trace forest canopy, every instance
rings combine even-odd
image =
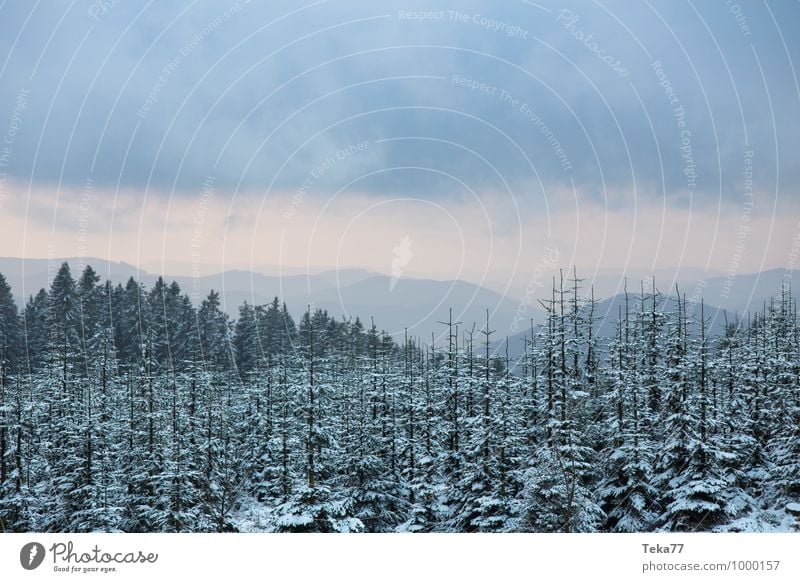
[[[615,532],[720,530],[750,515],[766,515],[778,526],[786,504],[800,502],[800,342],[796,303],[787,289],[745,319],[727,321],[723,336],[709,338],[703,305],[694,305],[676,292],[669,311],[657,290],[627,296],[612,338],[597,336],[594,301],[586,297],[578,278],[556,280],[545,303],[546,323],[531,331],[518,359],[495,347],[491,321],[447,325],[443,343],[407,336],[398,341],[359,319],[341,320],[309,307],[297,323],[277,297],[267,305],[243,304],[235,321],[220,309],[220,295],[213,291],[196,307],[178,285],[159,279],[150,290],[131,278],[125,285],[105,281],[88,265],[76,279],[65,262],[52,280],[19,310],[7,281],[0,274],[0,531],[86,532],[91,531],[171,532],[244,530],[249,516],[259,514],[259,529],[283,532],[475,532]]]

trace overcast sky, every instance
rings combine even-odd
[[[785,268],[792,260],[792,241],[798,232],[800,181],[800,90],[796,68],[800,61],[800,2],[578,2],[480,1],[154,2],[77,0],[71,3],[1,2],[0,13],[0,256],[90,255],[185,271],[257,265],[365,267],[389,273],[400,240],[412,240],[406,273],[478,279],[516,271],[528,278],[535,265],[556,248],[561,263],[591,269],[699,267],[719,272]]]

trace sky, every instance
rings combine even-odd
[[[701,269],[713,274],[793,267],[800,233],[800,88],[796,66],[800,61],[800,2],[668,1],[616,2],[444,1],[173,1],[79,0],[60,3],[0,2],[0,256],[97,256],[175,274],[215,272],[231,268],[277,269],[365,268],[389,274],[400,261],[404,275],[464,279],[520,289],[541,264],[576,265],[589,274],[636,269]]]

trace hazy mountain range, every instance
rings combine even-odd
[[[418,336],[427,342],[435,332],[437,343],[447,337],[443,322],[449,318],[449,308],[453,308],[453,322],[460,322],[459,331],[481,330],[485,323],[487,308],[490,313],[490,328],[496,330],[493,336],[497,348],[509,337],[509,351],[517,354],[533,320],[534,326],[544,321],[545,314],[537,300],[550,297],[547,287],[536,288],[535,293],[524,298],[508,296],[467,281],[447,281],[406,277],[394,279],[386,275],[359,269],[344,269],[282,276],[239,270],[197,277],[165,276],[168,281],[175,280],[197,305],[212,289],[220,292],[224,309],[233,317],[242,303],[265,304],[277,296],[286,302],[292,313],[298,316],[310,305],[324,309],[336,317],[359,317],[367,326],[372,316],[380,328],[398,336],[407,328],[410,336]],[[723,329],[726,314],[729,320],[753,310],[760,310],[763,304],[780,293],[782,282],[790,283],[793,271],[771,270],[759,273],[738,275],[731,279],[717,276],[678,287],[690,303],[690,310],[698,319],[701,299],[705,302],[705,314],[710,334],[717,334]],[[93,258],[38,259],[0,258],[0,270],[11,286],[19,305],[24,305],[24,299],[47,286],[63,260],[69,262],[76,279],[83,264],[90,264],[102,278],[123,284],[131,276],[150,287],[159,276],[126,263]],[[624,308],[624,294],[612,292],[624,289],[624,281],[607,274],[594,280],[597,304],[598,331],[600,335],[614,335],[619,314]],[[640,282],[628,278],[629,310],[638,309]],[[664,307],[670,310],[676,289],[661,289],[656,275],[656,286],[663,295]]]

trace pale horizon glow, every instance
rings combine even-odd
[[[5,257],[93,257],[130,264],[152,273],[168,275],[209,275],[237,268],[286,275],[330,269],[364,269],[388,275],[392,271],[393,248],[407,235],[411,241],[411,256],[403,268],[403,276],[442,280],[463,279],[500,291],[507,285],[513,293],[548,252],[556,251],[560,268],[580,267],[585,276],[631,272],[698,270],[719,275],[734,269],[740,274],[787,267],[792,242],[799,232],[795,216],[746,213],[733,208],[689,210],[648,201],[639,203],[635,215],[628,204],[608,208],[589,197],[557,191],[549,199],[550,216],[528,212],[518,216],[508,195],[489,193],[433,202],[409,196],[376,200],[375,196],[352,192],[326,201],[311,197],[299,200],[291,193],[229,196],[213,192],[170,198],[158,193],[145,198],[135,191],[105,192],[61,188],[57,213],[52,192],[44,187],[32,190],[27,205],[24,191],[15,184],[0,216],[0,246]],[[768,196],[756,196],[756,208],[767,206]],[[518,222],[523,228],[508,228]]]

